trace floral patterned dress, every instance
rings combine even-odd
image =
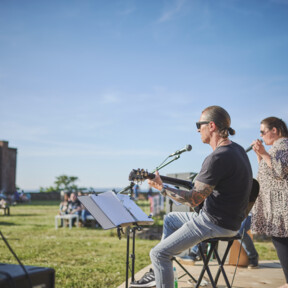
[[[260,191],[253,208],[253,213],[251,229],[252,229],[253,233],[264,234],[268,236],[281,237],[288,237],[288,138],[281,138],[274,142],[274,143],[268,152],[271,157],[272,168],[269,167],[263,159],[259,162],[258,179],[260,186]]]

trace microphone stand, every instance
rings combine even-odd
[[[156,168],[156,169],[151,172],[154,173],[165,167],[174,161],[179,159],[180,157],[180,155],[175,155],[175,157],[166,163],[165,163],[170,156],[169,156],[157,167]],[[134,182],[131,182],[130,185],[127,186],[117,193],[117,194],[121,194],[129,190],[130,190],[130,191],[132,195],[133,188],[135,184]]]
[[[137,222],[135,226],[131,229],[130,226],[127,227],[126,232],[127,243],[126,252],[126,280],[125,284],[126,284],[125,288],[128,288],[128,283],[129,257],[129,253],[130,249],[129,245],[130,241],[130,234],[132,231],[132,253],[130,256],[132,260],[132,262],[131,281],[134,282],[134,278],[135,260],[135,233],[137,229],[138,231],[142,230],[142,227],[137,225]],[[152,173],[153,173],[159,170],[168,165],[174,161],[180,158],[180,154],[174,156],[174,158],[167,162],[166,161],[172,156],[168,156]],[[136,183],[132,182],[127,186],[125,188],[118,192],[120,194],[130,190],[130,193],[133,194],[133,188],[135,184]],[[121,238],[121,234],[119,228],[118,229],[118,236],[120,240]]]
[[[171,163],[176,160],[180,158],[180,155],[176,155],[173,159],[166,163],[164,162],[167,161],[168,158],[165,159],[160,166],[156,167],[157,168],[153,171],[151,172],[153,173],[163,168]]]
[[[134,182],[131,182],[130,185],[127,186],[117,193],[117,194],[121,194],[129,190],[130,190],[131,195],[132,193],[133,190],[132,190],[135,184]]]

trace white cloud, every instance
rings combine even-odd
[[[123,102],[121,101],[121,97],[119,93],[115,92],[107,92],[103,94],[102,94],[101,98],[101,102],[107,104],[111,104]]]
[[[166,22],[171,20],[176,14],[180,12],[183,6],[186,1],[187,0],[176,0],[175,2],[175,6],[172,7],[164,11],[162,15],[159,19],[158,22]]]
[[[135,7],[127,7],[127,8],[120,11],[119,14],[122,15],[130,15],[131,14],[135,11]]]

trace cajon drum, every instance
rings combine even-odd
[[[240,246],[240,242],[236,240],[235,240],[230,250],[229,263],[229,265],[233,265],[235,266],[237,264],[239,252]],[[239,266],[247,267],[249,264],[249,260],[247,255],[242,245],[241,250],[238,265]],[[250,229],[247,233],[251,238],[253,241],[253,234],[252,236]]]

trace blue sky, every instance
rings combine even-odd
[[[179,159],[161,170],[161,174],[199,171],[203,160],[212,151],[211,147],[202,143],[196,129],[195,124],[204,108],[211,105],[220,105],[230,113],[236,134],[231,139],[246,148],[259,136],[259,124],[262,119],[273,115],[281,118],[288,123],[287,107],[288,101],[288,0],[219,0],[215,1],[197,0],[112,0],[108,1],[86,0],[82,1],[0,0],[0,7],[0,140],[10,141],[8,146],[18,148],[17,165],[17,185],[23,190],[36,189],[53,185],[55,177],[63,174],[80,177],[77,185],[87,187],[122,187],[129,184],[128,176],[132,168],[154,169],[170,154],[188,144],[193,146],[192,152],[183,153]],[[257,172],[256,155],[251,151],[249,155],[255,176]]]

